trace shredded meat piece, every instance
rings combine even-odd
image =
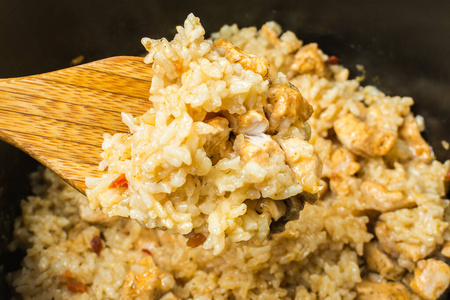
[[[411,295],[407,288],[402,283],[398,282],[380,283],[365,280],[356,285],[356,290],[358,294],[356,299],[361,300],[407,300],[411,299]]]
[[[390,238],[389,234],[389,230],[385,222],[379,221],[378,221],[375,226],[375,233],[378,239],[379,243],[379,244],[383,250],[384,251],[394,257],[398,257],[399,253],[397,251],[396,245],[394,241]]]
[[[139,268],[144,267],[145,271],[130,271],[127,276],[123,285],[120,300],[131,299],[146,299],[153,300],[160,299],[161,296],[173,287],[174,283],[173,277],[163,271],[155,265],[151,256],[147,256],[139,262]]]
[[[321,77],[325,76],[326,72],[325,64],[319,52],[318,43],[311,43],[300,48],[294,57],[294,61],[291,68],[301,74],[305,74],[309,73],[319,75],[317,76]]]
[[[356,160],[356,159],[355,155],[350,151],[348,149],[342,148],[338,148],[332,153],[331,157],[331,161],[333,165],[333,170],[342,173],[346,175],[353,175],[360,170],[360,164],[354,160]]]
[[[232,146],[229,140],[229,135],[232,130],[228,127],[229,123],[227,119],[222,117],[216,117],[203,121],[207,124],[213,127],[214,131],[208,135],[208,139],[204,145],[204,149],[209,158],[210,157],[213,164],[217,163],[217,161],[226,156],[226,153],[230,151]]]
[[[96,254],[99,255],[103,247],[103,244],[100,237],[98,236],[94,236],[91,241],[90,243],[91,247]]]
[[[404,120],[404,124],[399,131],[399,136],[405,140],[409,149],[413,154],[413,156],[427,163],[431,161],[433,157],[432,151],[430,147],[421,135],[416,121],[413,115],[409,114]]]
[[[305,122],[310,118],[313,112],[313,108],[302,96],[299,90],[294,86],[290,84],[281,83],[279,84],[275,84],[270,87],[268,91],[267,104],[265,109],[269,120],[269,131],[273,132],[276,131],[280,131],[288,127],[298,121]]]
[[[241,135],[235,138],[243,141],[240,143],[235,143],[235,147],[237,147],[237,151],[241,157],[244,162],[255,162],[261,165],[267,165],[271,156],[278,155],[284,155],[284,153],[277,142],[273,140],[270,136],[264,134],[259,136],[245,138]]]
[[[376,210],[381,212],[385,212],[403,208],[406,208],[415,206],[415,202],[410,200],[404,196],[402,192],[396,191],[392,192],[387,190],[384,186],[376,182],[372,181],[364,181],[361,185],[361,193],[363,201],[363,207],[366,209],[371,209]]]
[[[391,280],[396,281],[400,280],[402,276],[405,272],[405,270],[397,264],[397,262],[390,257],[380,249],[377,242],[371,242],[364,245],[364,256],[367,266],[369,270],[380,274],[384,278]]]
[[[238,134],[243,133],[243,134],[254,135],[259,134],[265,132],[268,126],[269,126],[269,122],[262,111],[260,112],[255,110],[251,110],[241,115],[230,115],[229,119],[234,132]]]
[[[112,188],[120,188],[125,187],[123,188],[128,188],[128,182],[125,176],[125,174],[120,174],[109,186],[110,190]]]
[[[382,221],[378,221],[375,226],[375,232],[380,244],[381,248],[387,253],[396,258],[400,256],[406,257],[415,262],[425,257],[431,253],[434,249],[434,247],[417,244],[413,244],[408,242],[402,241],[396,241],[394,234],[388,227],[386,223]]]
[[[378,156],[382,156],[388,153],[394,145],[396,140],[396,134],[393,132],[367,125],[351,114],[346,115],[341,117],[334,122],[333,126],[339,141],[354,153],[359,155]]]
[[[291,169],[295,172],[297,180],[301,182],[306,192],[313,194],[318,193],[322,187],[320,184],[320,177],[322,173],[322,162],[318,155],[315,151],[313,146],[301,138],[293,137],[280,141],[281,146],[285,153],[287,162]]]
[[[269,63],[267,59],[263,57],[259,57],[245,52],[235,46],[230,42],[223,39],[218,39],[214,45],[217,48],[221,48],[225,50],[225,56],[230,62],[235,63],[239,63],[244,69],[252,71],[264,77],[268,76],[269,68]]]
[[[197,247],[201,245],[206,241],[206,237],[203,234],[199,233],[195,233],[187,240],[186,245],[189,247],[193,248]]]
[[[430,300],[439,298],[442,293],[446,290],[450,283],[450,266],[443,262],[438,260],[432,259],[425,260],[417,261],[417,266],[414,272],[414,278],[411,283],[411,287],[413,291],[419,295],[422,299]]]

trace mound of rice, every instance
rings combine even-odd
[[[323,165],[309,142],[310,128],[307,122],[313,110],[296,88],[289,83],[283,73],[269,78],[268,59],[245,53],[221,38],[214,43],[210,40],[204,40],[204,30],[198,18],[190,14],[182,27],[177,27],[178,33],[170,43],[166,39],[154,40],[145,38],[141,41],[149,52],[144,61],[151,64],[154,71],[149,99],[154,106],[145,115],[134,117],[123,113],[123,120],[130,130],[130,134],[105,134],[100,168],[108,171],[101,179],[87,178],[87,195],[93,210],[100,207],[111,216],[129,217],[150,228],[161,228],[190,237],[190,243],[203,244],[204,249],[213,249],[216,255],[223,250],[226,236],[235,242],[247,241],[253,238],[263,240],[268,236],[272,220],[279,221],[295,205],[300,206],[321,188],[320,176]]]
[[[223,27],[213,38],[224,38],[249,53],[266,57],[271,65],[269,76],[283,72],[315,109],[309,121],[312,131],[311,142],[323,162],[322,180],[327,184],[315,205],[306,204],[298,220],[289,221],[284,232],[271,235],[264,241],[254,240],[238,243],[226,238],[221,255],[214,255],[213,250],[187,247],[184,236],[142,227],[129,218],[111,217],[101,211],[91,211],[87,200],[48,170],[36,175],[35,195],[22,202],[22,217],[17,220],[11,251],[20,246],[28,250],[22,268],[7,277],[13,288],[25,299],[260,299],[437,299],[448,287],[450,280],[449,258],[450,254],[450,210],[445,195],[450,163],[442,164],[434,159],[432,150],[422,138],[423,120],[409,111],[413,101],[407,97],[388,97],[374,87],[360,87],[358,80],[348,80],[348,71],[320,51],[316,44],[303,45],[291,31],[283,33],[277,24],[269,22],[259,30],[253,27],[240,29],[235,25]]]

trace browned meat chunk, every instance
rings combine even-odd
[[[366,263],[368,269],[373,272],[379,273],[382,277],[387,279],[396,281],[400,280],[406,269],[401,268],[391,257],[382,251],[379,247],[377,242],[371,242],[364,245],[364,256]]]
[[[311,116],[313,112],[313,108],[302,96],[298,89],[292,85],[283,83],[281,84],[274,84],[269,89],[269,94],[267,100],[266,113],[269,120],[269,131],[280,131],[288,127],[297,121],[306,122]]]
[[[398,282],[382,283],[372,282],[364,280],[364,281],[356,285],[356,290],[358,294],[356,299],[359,300],[407,300],[411,299],[411,295],[407,288],[402,284]]]
[[[372,181],[364,181],[361,185],[361,194],[363,202],[363,207],[366,209],[371,209],[376,210],[381,212],[385,212],[403,208],[412,207],[415,205],[415,202],[410,200],[404,196],[402,192],[396,191],[392,192],[388,190],[382,185],[376,182]]]
[[[414,278],[411,283],[411,287],[415,293],[416,293],[422,298],[427,300],[438,299],[442,293],[446,290],[449,285],[450,281],[450,266],[444,262],[433,259],[429,259],[425,260],[417,261],[417,266],[414,272]]]
[[[341,117],[334,122],[334,129],[340,142],[357,155],[382,156],[386,154],[391,150],[395,143],[396,139],[395,133],[368,125],[361,121],[351,114],[346,115]]]
[[[225,50],[225,56],[230,62],[235,63],[239,63],[244,69],[252,71],[264,77],[268,76],[269,67],[269,63],[267,59],[263,57],[259,57],[245,52],[235,46],[230,42],[223,39],[218,39],[214,45],[217,48],[221,48]]]
[[[300,50],[296,54],[291,68],[301,74],[315,74],[321,77],[325,75],[325,64],[319,52],[318,45],[315,43],[311,43],[300,48]]]
[[[405,119],[402,127],[400,128],[399,133],[400,137],[406,141],[408,147],[413,154],[413,156],[425,162],[430,162],[433,158],[432,152],[430,146],[426,142],[421,135],[416,121],[412,114],[409,114]]]

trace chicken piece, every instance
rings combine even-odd
[[[405,140],[408,147],[413,154],[413,156],[427,163],[431,162],[433,158],[432,151],[430,147],[421,135],[416,121],[412,114],[410,114],[406,117],[405,117],[403,126],[399,129],[399,136]]]
[[[330,181],[330,190],[340,196],[346,196],[352,194],[357,189],[358,185],[356,177],[343,174],[339,174],[339,172],[333,172],[329,175]]]
[[[431,253],[435,248],[430,246],[426,247],[423,245],[417,244],[413,244],[407,241],[396,241],[392,235],[386,223],[379,220],[375,226],[375,233],[379,241],[381,248],[387,253],[396,258],[400,256],[407,258],[414,262],[415,262],[425,257]]]
[[[266,113],[269,120],[269,131],[273,132],[276,131],[281,131],[297,121],[306,122],[311,116],[313,112],[313,108],[302,96],[299,90],[294,85],[283,83],[275,84],[269,88],[266,109]]]
[[[380,283],[376,282],[372,282],[367,280],[363,280],[362,282],[357,284],[356,288],[357,295],[356,300],[392,300],[394,299],[399,300],[407,300],[411,299],[411,295],[406,286],[399,282]]]
[[[322,162],[321,160],[315,151],[314,147],[303,139],[297,137],[289,138],[288,139],[280,140],[280,144],[286,156],[286,161],[290,168],[295,172],[296,178],[302,185],[305,191],[312,194],[316,194],[321,190],[322,186],[320,179],[322,171]]]
[[[341,117],[334,122],[333,126],[339,141],[354,153],[359,155],[378,156],[382,156],[389,152],[395,144],[396,138],[396,133],[371,126],[369,126],[364,123],[351,114],[348,114]]]
[[[397,251],[397,247],[395,241],[393,241],[389,235],[389,230],[385,222],[379,221],[378,221],[375,226],[375,233],[378,239],[379,244],[383,251],[393,256],[394,257],[398,257],[399,253]]]
[[[244,69],[252,71],[260,75],[264,78],[268,75],[269,69],[269,63],[267,59],[263,57],[256,56],[245,52],[235,46],[230,42],[223,39],[219,39],[214,43],[215,49],[220,48],[225,50],[225,58],[232,63],[239,63]]]
[[[226,156],[226,155],[231,149],[232,145],[230,141],[229,142],[229,137],[231,130],[228,125],[229,125],[228,119],[221,117],[214,117],[203,122],[213,127],[214,131],[209,135],[207,140],[204,145],[204,149],[206,153],[211,160],[214,165],[217,161]]]
[[[254,135],[259,134],[265,132],[268,126],[269,126],[269,122],[265,116],[263,112],[259,112],[255,110],[251,110],[241,115],[230,115],[229,119],[234,133],[240,134],[241,133],[249,135]]]
[[[403,208],[407,208],[415,206],[415,202],[411,200],[404,196],[402,192],[396,191],[392,192],[388,190],[382,185],[376,182],[372,181],[364,181],[361,185],[361,195],[363,202],[363,208],[376,210],[381,212],[385,212]]]
[[[355,161],[355,155],[348,150],[348,149],[343,148],[339,148],[333,152],[331,156],[331,161],[333,165],[333,170],[338,173],[342,173],[349,176],[353,175],[360,170],[360,164]]]
[[[444,245],[444,246],[441,251],[441,254],[446,257],[450,258],[450,242],[446,242]]]
[[[276,201],[269,199],[261,199],[257,201],[257,202],[255,210],[260,213],[267,212],[268,212],[274,221],[278,221],[280,218],[286,214],[286,206],[284,202],[282,201]]]
[[[417,262],[416,268],[414,272],[414,277],[411,283],[411,287],[414,292],[418,294],[422,298],[428,300],[434,299],[438,299],[442,293],[446,290],[450,283],[450,266],[443,262],[438,260],[432,259],[428,259],[426,260],[422,260]]]
[[[160,297],[174,286],[175,282],[172,275],[166,273],[157,267],[155,265],[151,256],[148,256],[140,261],[139,265],[132,266],[131,270],[128,274],[123,285],[120,299],[160,299]]]
[[[318,45],[315,43],[311,43],[300,48],[300,50],[295,54],[294,61],[291,68],[301,74],[315,74],[321,77],[325,76],[326,72],[325,64],[319,52]]]
[[[405,272],[405,269],[401,267],[390,257],[380,249],[377,242],[371,242],[364,245],[364,258],[366,262],[366,266],[370,271],[378,273],[384,278],[391,280],[396,281],[400,280],[402,276]]]
[[[433,251],[434,247],[424,247],[420,245],[416,244],[412,244],[407,242],[398,242],[397,245],[397,249],[400,254],[407,257],[414,262],[415,262],[425,257],[431,253]]]
[[[281,155],[284,156],[283,150],[280,147],[271,137],[265,134],[262,134],[254,136],[248,136],[245,138],[241,135],[236,138],[240,142],[235,142],[235,146],[237,146],[237,150],[241,158],[245,162],[255,162],[261,165],[265,165],[269,163],[272,156],[277,156]]]

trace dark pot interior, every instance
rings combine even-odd
[[[31,75],[68,67],[75,56],[84,55],[86,62],[117,55],[139,55],[145,51],[139,42],[142,36],[157,38],[165,36],[171,38],[175,32],[175,26],[183,22],[188,13],[192,12],[201,18],[203,25],[209,34],[219,29],[221,25],[235,23],[241,26],[260,26],[271,19],[279,22],[285,30],[292,30],[306,42],[316,41],[327,54],[338,56],[342,64],[350,68],[353,76],[359,75],[355,64],[365,65],[366,79],[363,84],[373,84],[388,94],[410,96],[415,100],[414,110],[425,117],[427,129],[425,135],[440,161],[450,159],[450,151],[446,151],[441,144],[442,140],[450,141],[450,7],[449,1],[313,1],[223,1],[219,2],[207,1],[154,1],[146,0],[124,1],[0,1],[0,78]],[[39,165],[34,160],[5,143],[0,143],[0,265],[4,265],[3,273],[19,267],[21,253],[10,254],[5,249],[10,238],[14,217],[19,214],[18,204],[29,192],[27,174]],[[0,295],[8,295],[8,290],[0,269]]]

